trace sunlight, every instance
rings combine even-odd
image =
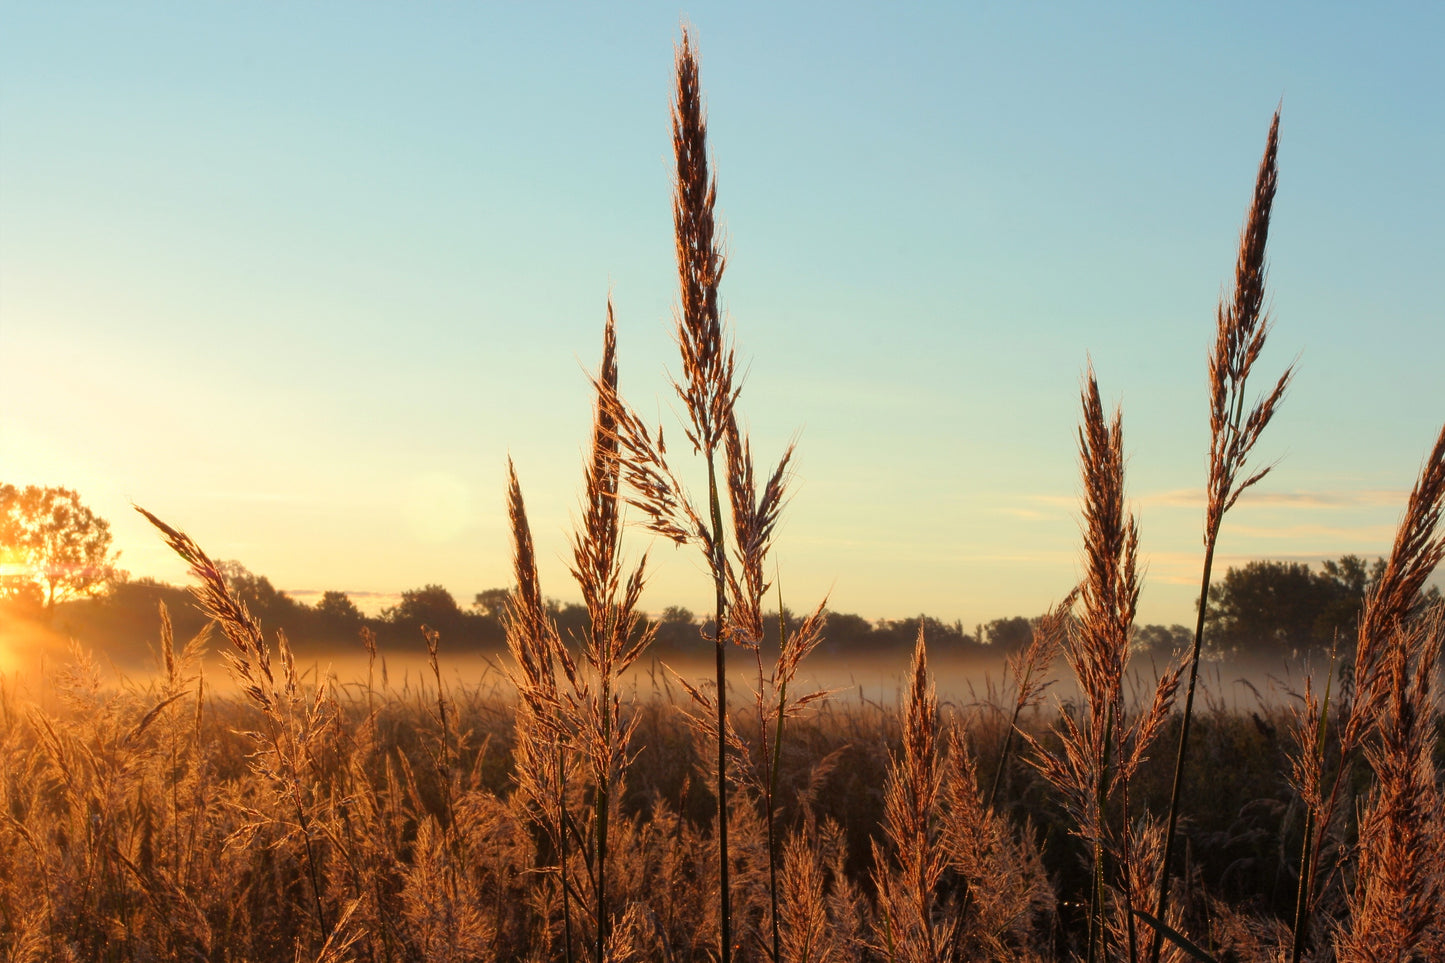
[[[14,581],[25,580],[34,580],[37,573],[34,567],[24,562],[7,561],[0,561],[0,584],[10,584]]]
[[[21,661],[19,639],[23,623],[18,619],[8,617],[0,621],[0,674],[10,675],[17,671]]]

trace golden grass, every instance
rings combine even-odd
[[[327,941],[351,944],[344,960],[565,959],[564,904],[554,803],[565,800],[573,955],[595,954],[595,825],[586,763],[568,761],[563,792],[527,787],[528,706],[517,696],[448,687],[444,730],[435,682],[413,676],[406,686],[322,683],[336,723],[312,738],[311,765],[302,775],[329,933],[318,929],[303,841],[273,775],[250,762],[264,713],[246,696],[198,695],[194,651],[173,651],[175,670],[143,685],[106,682],[83,657],[28,694],[6,689],[0,711],[0,959],[315,959]],[[928,958],[919,904],[928,906],[936,959],[1061,960],[1086,954],[1090,846],[1074,843],[1079,823],[1031,768],[1016,767],[990,808],[978,775],[997,766],[1013,699],[977,705],[929,701],[930,668],[911,676],[906,706],[840,699],[790,721],[777,769],[780,959],[888,960],[885,919],[898,919],[891,959]],[[682,694],[621,705],[629,761],[611,820],[606,892],[613,919],[608,958],[704,960],[716,953],[718,875],[708,791],[713,749],[680,724],[692,700]],[[1271,959],[1290,952],[1291,874],[1300,832],[1284,761],[1295,753],[1284,710],[1259,709],[1260,720],[1216,706],[1198,721],[1195,785],[1249,788],[1243,806],[1192,791],[1192,869],[1174,904],[1191,937],[1219,958]],[[1342,866],[1313,926],[1331,939],[1308,950],[1314,959],[1333,958],[1335,941],[1375,944],[1377,931],[1356,930],[1354,905],[1382,906],[1360,918],[1424,919],[1426,949],[1439,897],[1439,816],[1421,786],[1439,777],[1410,755],[1439,744],[1423,714],[1418,725],[1379,743],[1381,773],[1393,764],[1405,791],[1360,796],[1369,839],[1393,839],[1388,860],[1356,847],[1342,819],[1333,824],[1345,838],[1329,859]],[[766,823],[762,795],[748,779],[732,793],[734,899],[740,959],[772,959]],[[1144,759],[1132,779],[1131,813],[1144,813],[1141,797],[1166,798],[1171,759]],[[1049,752],[1063,752],[1064,715],[1048,710],[1021,714],[1019,727]],[[760,729],[742,715],[735,738],[756,752]],[[1262,862],[1242,891],[1230,859]],[[1127,937],[1110,917],[1112,958],[1124,958]],[[923,865],[929,888],[903,869]],[[297,693],[309,704],[318,694],[305,683]],[[1146,862],[1159,851],[1135,841]],[[1419,701],[1417,680],[1402,695]],[[1128,701],[1129,717],[1148,708]]]

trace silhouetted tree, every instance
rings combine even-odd
[[[505,615],[508,602],[512,592],[506,588],[493,588],[477,593],[471,606],[483,615],[500,619]]]
[[[384,609],[381,615],[386,631],[381,634],[388,643],[410,649],[424,644],[420,629],[424,625],[441,633],[444,649],[454,652],[501,647],[503,642],[502,623],[496,615],[475,611],[464,611],[447,589],[437,584],[429,584],[420,588],[404,591],[398,605]]]
[[[1138,654],[1163,659],[1169,659],[1190,647],[1193,641],[1193,632],[1183,625],[1173,624],[1166,626],[1155,624],[1148,624],[1137,628],[1133,642],[1133,648]]]
[[[0,605],[8,617],[17,617],[37,621],[48,617],[44,590],[40,584],[25,574],[0,574]]]
[[[149,578],[118,581],[102,596],[74,599],[57,605],[54,615],[55,628],[63,635],[70,637],[120,663],[151,667],[158,652],[153,648],[159,637],[159,607],[163,602],[168,610],[177,644],[184,644],[203,629],[208,621],[189,590]]]
[[[395,624],[418,628],[424,624],[439,630],[456,624],[464,613],[449,591],[439,584],[429,584],[423,587],[404,591],[398,604],[383,610],[382,617]]]
[[[111,551],[112,536],[109,523],[82,504],[76,491],[64,488],[0,484],[0,563],[5,564],[0,577],[0,594],[24,602],[42,602],[45,615],[52,615],[56,604],[68,599],[94,595],[124,575],[115,565],[118,554]]]
[[[339,591],[325,591],[315,607],[315,612],[323,627],[337,630],[354,631],[360,628],[364,620],[364,615],[346,593]]]
[[[1027,618],[1017,616],[1013,617],[996,619],[988,623],[985,629],[986,643],[992,652],[999,654],[1009,654],[1022,649],[1028,645],[1033,637],[1033,629],[1031,621]]]
[[[1313,648],[1323,640],[1316,638],[1315,628],[1321,612],[1335,600],[1329,586],[1315,577],[1307,564],[1260,560],[1250,562],[1241,568],[1230,567],[1222,581],[1212,584],[1206,621],[1208,642],[1213,649],[1230,654],[1251,654],[1263,656],[1293,656]]]
[[[554,621],[563,640],[573,647],[574,652],[580,652],[583,642],[591,627],[590,617],[585,606],[577,603],[563,603],[553,598],[546,598],[545,603],[548,612]]]
[[[1346,555],[1337,560],[1324,561],[1319,577],[1332,583],[1334,589],[1333,598],[1319,616],[1319,631],[1332,636],[1337,633],[1347,649],[1351,648],[1367,593],[1384,572],[1387,562],[1382,558],[1377,558],[1372,564],[1354,555]]]
[[[856,614],[828,611],[823,640],[819,647],[820,651],[826,655],[835,657],[866,653],[874,630],[873,625],[866,619]]]
[[[1357,556],[1349,555],[1323,563],[1319,572],[1313,572],[1307,564],[1271,561],[1253,561],[1241,568],[1230,568],[1222,581],[1212,584],[1207,621],[1209,643],[1217,652],[1294,656],[1310,650],[1325,652],[1338,642],[1342,650],[1349,649],[1367,593],[1384,569],[1383,558],[1369,564]]]
[[[657,621],[656,633],[651,648],[656,652],[676,653],[682,655],[698,655],[704,652],[701,628],[693,612],[682,606],[668,606]]]
[[[295,635],[304,619],[304,606],[274,586],[266,576],[255,574],[238,560],[223,560],[216,563],[218,569],[232,591],[261,623],[264,629],[285,628],[289,636]]]

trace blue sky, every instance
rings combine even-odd
[[[1281,184],[1270,241],[1274,332],[1260,369],[1268,379],[1298,355],[1298,381],[1258,450],[1277,469],[1225,522],[1223,561],[1385,553],[1408,488],[1445,415],[1445,181],[1444,14],[1438,6],[1069,4],[815,5],[29,4],[0,3],[0,472],[8,482],[70,485],[113,524],[129,570],[179,581],[182,571],[127,507],[135,501],[285,588],[385,593],[438,581],[463,599],[510,578],[503,504],[506,455],[514,457],[530,504],[548,594],[573,598],[563,562],[590,415],[585,369],[595,364],[608,291],[618,310],[623,392],[667,422],[674,270],[670,230],[668,94],[680,17],[696,28],[730,262],[721,294],[749,372],[742,409],[764,457],[798,437],[797,479],[777,550],[785,593],[799,607],[831,590],[835,607],[873,617],[928,613],[969,622],[1038,611],[1067,590],[1079,568],[1075,439],[1079,377],[1091,356],[1106,396],[1123,404],[1130,477],[1149,572],[1140,612],[1146,621],[1188,621],[1198,575],[1206,429],[1204,358],[1272,111],[1282,99]],[[651,604],[706,606],[709,591],[697,559],[655,543]]]

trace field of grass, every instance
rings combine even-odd
[[[595,788],[581,764],[569,768],[565,793],[576,831],[567,856],[570,912],[564,912],[559,847],[517,774],[517,704],[502,685],[459,686],[418,678],[297,685],[278,666],[272,710],[238,694],[219,695],[199,675],[198,653],[164,639],[161,669],[152,681],[119,684],[80,653],[53,668],[42,684],[5,679],[0,700],[0,951],[14,960],[293,959],[412,960],[583,959],[595,937],[595,830],[587,820]],[[1084,954],[1089,861],[1058,795],[1022,753],[1000,764],[1014,690],[1007,684],[983,702],[947,701],[934,722],[936,791],[924,830],[937,869],[928,893],[939,959],[1062,959]],[[887,799],[901,780],[905,726],[919,721],[920,700],[890,706],[848,691],[788,723],[774,790],[781,861],[778,916],[783,960],[925,959],[890,928],[878,874],[894,863]],[[1298,712],[1287,705],[1241,711],[1204,699],[1186,786],[1185,862],[1176,912],[1186,932],[1216,959],[1271,959],[1288,952],[1306,810],[1289,772],[1302,753]],[[629,764],[617,803],[607,870],[615,923],[609,959],[702,960],[717,952],[716,853],[707,728],[681,689],[658,678],[625,711]],[[769,959],[772,919],[757,721],[739,713],[731,810],[735,935],[740,959]],[[1171,760],[1163,753],[1144,760],[1131,782],[1136,825],[1168,801]],[[1346,918],[1352,874],[1343,861],[1324,886],[1316,925],[1329,933]],[[1017,723],[1046,752],[1062,746],[1056,708],[1027,708]],[[1347,814],[1371,798],[1363,770],[1345,786]],[[1358,830],[1341,820],[1337,847],[1356,843]],[[1165,725],[1162,745],[1178,734],[1178,714]]]
[[[564,635],[545,606],[520,480],[512,470],[508,494],[515,580],[508,606],[506,688],[447,686],[443,639],[425,628],[429,673],[399,683],[381,676],[371,635],[365,681],[319,680],[300,671],[285,633],[266,635],[200,545],[144,511],[191,571],[196,596],[228,658],[226,696],[199,674],[202,638],[180,646],[161,611],[154,682],[109,684],[83,653],[30,683],[0,689],[0,952],[8,960],[722,960],[1130,960],[1420,961],[1445,959],[1445,832],[1436,674],[1445,633],[1445,606],[1426,604],[1421,589],[1445,555],[1445,428],[1435,441],[1404,510],[1394,547],[1339,658],[1282,702],[1229,710],[1198,684],[1205,605],[1188,652],[1135,686],[1129,664],[1139,586],[1137,529],[1126,507],[1122,414],[1106,412],[1091,369],[1081,386],[1081,584],[1034,624],[1033,638],[980,701],[939,700],[922,629],[896,701],[832,698],[806,684],[805,662],[827,633],[824,603],[784,629],[775,655],[762,656],[772,540],[786,500],[792,450],[759,472],[739,412],[741,385],[716,293],[725,262],[717,242],[697,62],[686,32],[678,52],[674,112],[681,437],[672,446],[619,395],[613,318],[607,316],[572,569],[588,614],[585,630]],[[1200,593],[1207,599],[1215,544],[1228,510],[1265,474],[1249,458],[1286,393],[1290,368],[1256,398],[1247,383],[1266,340],[1265,249],[1277,176],[1278,113],[1271,124],[1207,372],[1211,432]],[[711,683],[669,674],[650,692],[635,686],[653,631],[639,610],[646,564],[623,559],[624,510],[654,534],[699,551],[716,599],[704,643],[715,663]],[[706,478],[705,496],[694,501],[682,477]],[[1068,701],[1047,699],[1057,672]]]

